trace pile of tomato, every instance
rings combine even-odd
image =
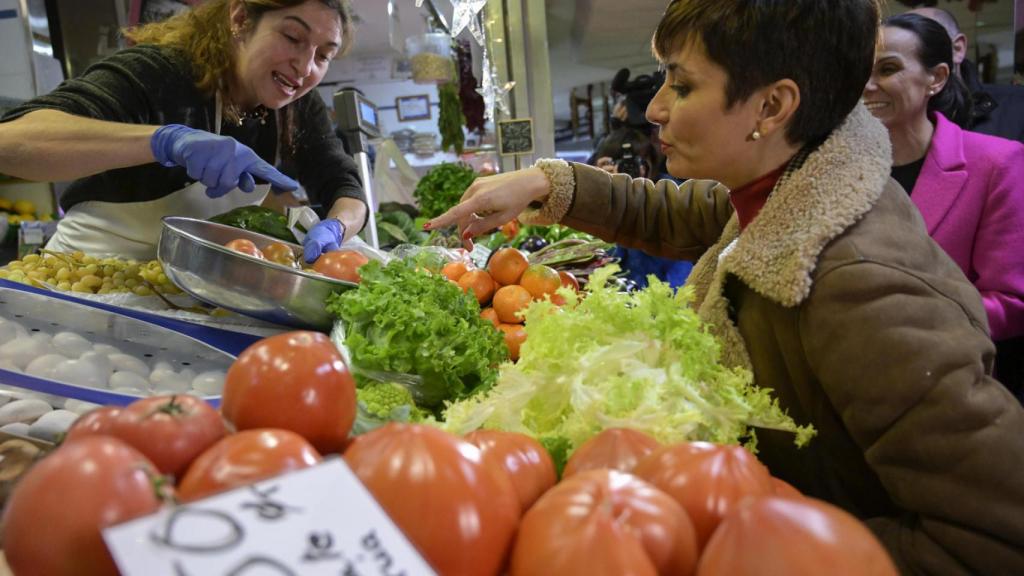
[[[559,271],[542,264],[530,264],[522,252],[514,248],[503,248],[494,252],[488,260],[486,269],[478,269],[462,261],[449,262],[442,269],[441,273],[465,292],[473,295],[481,307],[481,316],[493,323],[496,328],[502,332],[512,360],[518,360],[520,346],[526,339],[527,335],[520,312],[533,301],[548,298],[557,305],[564,303],[556,291],[560,287],[565,286],[579,292],[579,284],[570,272]]]
[[[315,260],[310,270],[328,277],[355,283],[360,283],[360,277],[358,269],[369,261],[368,257],[355,250],[343,249],[325,252]],[[270,242],[260,248],[251,240],[244,238],[237,238],[226,243],[225,247],[236,252],[255,258],[272,262],[293,269],[302,269],[301,264],[290,245],[282,242]]]
[[[342,454],[347,464],[432,567],[441,575],[566,576],[600,574],[735,576],[770,574],[805,575],[830,573],[897,574],[883,547],[857,519],[830,505],[804,496],[771,474],[744,448],[691,442],[666,446],[637,431],[617,429],[603,431],[573,453],[559,480],[551,457],[537,440],[514,432],[479,430],[461,438],[430,425],[393,423],[352,439],[349,435],[356,412],[355,384],[339,352],[326,336],[313,332],[290,332],[261,340],[242,353],[228,371],[220,413],[199,399],[181,395],[142,399],[128,406],[99,408],[76,423],[61,446],[30,469],[11,493],[3,519],[3,539],[7,561],[15,574],[114,575],[118,573],[101,537],[102,528],[157,511],[161,506],[189,501],[319,463],[324,454]]]

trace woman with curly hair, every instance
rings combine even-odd
[[[51,92],[8,111],[0,125],[0,172],[34,181],[74,180],[59,201],[66,212],[48,248],[152,259],[163,215],[207,218],[238,206],[259,204],[270,191],[296,190],[301,182],[312,201],[322,203],[329,217],[311,230],[304,243],[305,259],[312,260],[323,250],[334,249],[361,229],[368,213],[356,164],[344,152],[316,88],[326,73],[330,62],[352,46],[352,14],[347,0],[210,0],[165,21],[127,30],[126,35],[135,45],[103,60]],[[274,167],[283,160],[294,166],[297,182]]]

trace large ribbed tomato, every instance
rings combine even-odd
[[[113,426],[113,434],[137,449],[149,458],[161,472],[181,478],[190,463],[204,451],[226,435],[226,430],[220,415],[215,409],[203,400],[194,396],[183,394],[177,395],[148,397],[133,402],[121,411]]]
[[[771,480],[774,487],[774,491],[775,495],[782,497],[800,498],[804,496],[802,493],[789,483],[773,476]]]
[[[550,490],[527,512],[522,521],[511,560],[511,576],[533,576],[544,574],[563,576],[686,576],[693,573],[698,558],[695,530],[683,509],[668,495],[632,475],[608,469],[579,472]]]
[[[191,501],[236,487],[251,484],[280,474],[313,466],[321,461],[321,456],[310,443],[294,432],[278,429],[257,429],[243,431],[228,436],[216,443],[196,458],[188,469],[178,486],[178,496],[183,501]]]
[[[537,440],[520,433],[481,429],[468,433],[465,438],[481,450],[485,463],[496,466],[508,473],[513,483],[522,511],[527,511],[539,497],[556,483],[557,477],[554,463],[546,450]]]
[[[702,549],[723,517],[747,498],[775,495],[775,488],[767,469],[749,452],[740,446],[724,446],[701,442],[676,444],[658,449],[638,463],[633,472],[667,493],[683,506],[696,527],[699,544]]]
[[[71,442],[79,438],[100,435],[111,435],[115,424],[124,408],[117,406],[102,406],[91,410],[77,419],[68,430],[62,442],[66,443]]]
[[[356,408],[355,383],[338,349],[325,334],[309,331],[295,331],[280,334],[258,341],[245,350],[230,367],[227,373],[221,407],[223,416],[239,430],[259,428],[276,428],[290,430],[300,434],[323,454],[339,452],[343,449],[355,418]]]
[[[563,479],[579,472],[594,469],[613,469],[625,472],[632,472],[638,462],[654,450],[661,446],[657,440],[645,433],[630,429],[614,428],[604,430],[587,441],[573,452],[563,471]]]
[[[767,497],[745,503],[725,517],[704,550],[698,570],[698,576],[896,576],[898,572],[887,552],[867,527],[854,517],[839,508],[816,499]]]
[[[7,502],[3,520],[3,546],[7,564],[15,574],[58,576],[115,576],[119,573],[101,535],[103,528],[154,512],[159,509],[165,496],[157,487],[158,473],[152,463],[136,450],[118,439],[107,436],[86,436],[64,445],[33,466],[17,484]]]
[[[468,441],[431,426],[392,423],[355,438],[343,456],[350,467],[396,524],[439,574],[465,576],[498,574],[503,566],[518,524],[520,508],[516,493],[506,472],[484,463],[480,450]]]

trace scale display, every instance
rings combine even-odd
[[[354,90],[347,89],[336,92],[334,96],[334,105],[339,129],[346,132],[361,132],[372,138],[378,138],[381,133],[379,121],[379,114],[375,104]]]
[[[342,89],[335,93],[333,99],[338,128],[349,152],[355,160],[362,179],[366,202],[370,211],[363,237],[374,249],[379,247],[375,218],[373,214],[377,207],[373,194],[373,177],[368,152],[370,148],[369,140],[381,138],[380,119],[377,106],[372,102],[354,89]]]

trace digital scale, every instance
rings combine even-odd
[[[333,98],[338,127],[344,137],[346,145],[357,164],[364,186],[366,200],[369,213],[367,222],[368,236],[367,241],[375,249],[379,248],[378,236],[375,218],[376,206],[373,191],[373,178],[368,155],[369,139],[381,138],[378,107],[354,89],[342,89],[335,93]]]

